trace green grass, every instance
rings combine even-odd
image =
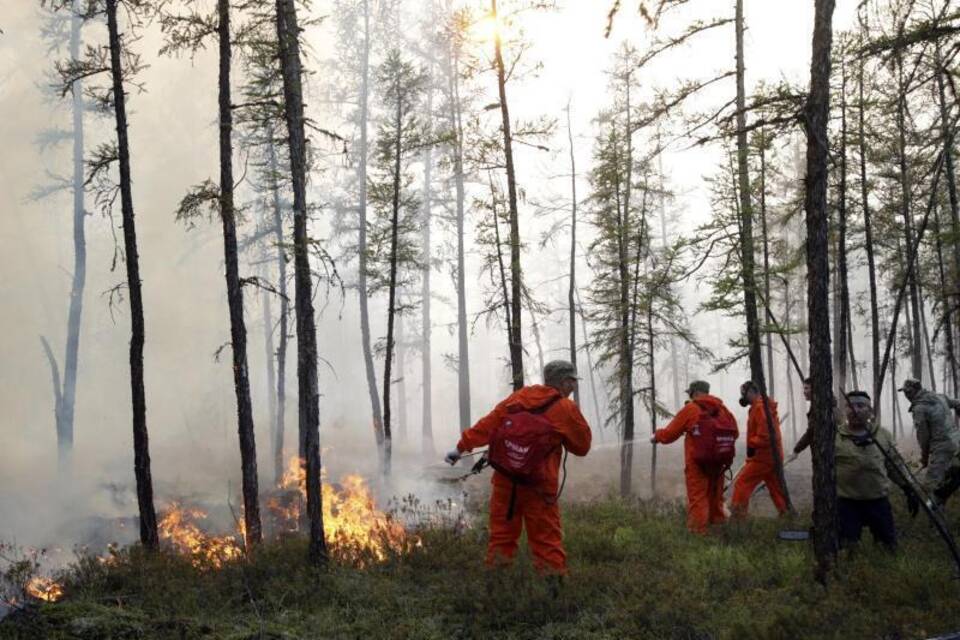
[[[110,566],[85,558],[66,573],[66,599],[18,613],[0,623],[0,638],[101,639],[273,638],[576,638],[739,639],[818,638],[924,638],[960,629],[959,584],[945,548],[923,520],[911,521],[898,512],[902,545],[894,556],[866,541],[853,555],[845,554],[826,589],[815,582],[809,545],[774,540],[783,522],[760,518],[726,526],[703,539],[684,530],[682,512],[670,505],[629,504],[613,500],[590,505],[566,506],[564,518],[571,573],[557,599],[534,572],[526,555],[511,569],[488,573],[481,565],[486,535],[482,528],[459,534],[445,528],[423,531],[421,548],[366,569],[333,565],[322,571],[304,567],[305,543],[297,540],[267,545],[252,559],[214,571],[195,569],[187,560],[166,554],[150,556],[135,548],[122,551]]]

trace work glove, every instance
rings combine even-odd
[[[444,460],[452,466],[456,464],[460,459],[462,455],[458,448],[454,448],[448,452],[445,456]]]
[[[748,458],[752,458],[756,453],[756,449],[752,447],[747,447],[746,453],[746,457]]]

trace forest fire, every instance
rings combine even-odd
[[[244,554],[241,542],[233,535],[221,536],[208,535],[198,526],[197,522],[206,518],[207,514],[203,510],[193,507],[185,507],[175,502],[169,506],[158,524],[160,540],[167,544],[179,553],[190,556],[194,565],[218,568],[222,566],[224,562],[238,558]]]
[[[63,585],[49,578],[41,576],[33,576],[27,583],[24,588],[25,593],[29,596],[36,599],[48,602],[55,602],[61,599],[63,595]]]
[[[350,474],[343,477],[339,484],[323,482],[322,486],[324,534],[333,554],[341,559],[361,563],[365,560],[384,561],[390,552],[401,552],[418,544],[418,540],[408,535],[403,526],[385,513],[377,509],[370,488],[360,475]],[[280,493],[267,500],[266,507],[273,517],[278,528],[289,533],[299,531],[306,502],[305,472],[299,458],[293,456],[281,480]]]

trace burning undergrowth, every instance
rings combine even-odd
[[[469,527],[464,500],[447,498],[433,502],[420,500],[423,486],[379,508],[373,489],[361,475],[352,473],[341,476],[338,482],[322,481],[323,522],[328,551],[334,563],[364,569],[403,556],[422,546],[420,530],[439,528],[459,534]],[[87,517],[75,532],[80,543],[72,549],[24,550],[0,546],[0,603],[6,603],[7,610],[15,610],[26,602],[56,602],[70,589],[70,580],[63,581],[73,567],[92,564],[107,568],[126,564],[138,526],[137,518]],[[205,573],[215,572],[246,558],[243,512],[230,507],[182,497],[158,505],[158,531],[162,550],[184,560],[196,570]],[[261,509],[264,537],[267,542],[304,538],[308,529],[305,471],[298,457],[290,460],[279,484],[261,496]]]
[[[322,482],[322,498],[324,533],[331,555],[338,561],[362,565],[368,562],[382,561],[392,554],[403,554],[419,544],[419,539],[407,531],[403,524],[391,514],[378,509],[371,490],[364,478],[356,474],[347,474],[337,483]],[[279,486],[264,501],[266,517],[265,529],[280,538],[299,534],[306,529],[306,483],[305,470],[299,458],[295,457],[290,460]]]

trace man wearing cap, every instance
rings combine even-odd
[[[700,379],[690,383],[686,393],[690,399],[666,427],[656,430],[651,439],[652,444],[669,444],[684,436],[685,474],[687,497],[687,526],[690,531],[699,534],[705,534],[709,525],[725,522],[726,516],[723,509],[723,478],[721,474],[707,472],[696,463],[693,458],[694,445],[691,433],[697,425],[703,412],[714,414],[723,412],[732,425],[736,425],[736,420],[720,399],[710,395],[710,384]]]
[[[874,540],[892,550],[896,548],[896,533],[891,505],[888,497],[890,480],[904,489],[911,513],[915,513],[919,506],[898,466],[903,464],[889,432],[875,424],[870,396],[865,391],[852,391],[846,395],[847,417],[846,423],[838,425],[835,440],[835,459],[838,525],[841,547],[859,542],[864,527],[869,528]]]
[[[590,428],[576,404],[568,397],[576,387],[578,381],[573,363],[558,360],[547,363],[543,372],[544,384],[525,386],[502,401],[487,415],[462,434],[456,448],[447,453],[444,460],[454,465],[463,453],[488,444],[492,430],[501,424],[508,414],[519,410],[535,412],[543,410],[542,415],[554,428],[558,445],[546,459],[543,482],[538,485],[516,485],[506,476],[495,469],[492,479],[493,488],[490,501],[489,539],[486,560],[488,566],[508,564],[516,554],[521,531],[525,526],[535,568],[542,574],[562,575],[567,572],[566,555],[562,542],[562,530],[558,500],[559,470],[564,449],[578,456],[585,456],[590,449],[592,436]]]
[[[960,403],[943,395],[924,390],[920,381],[913,379],[906,379],[900,389],[911,403],[909,410],[913,417],[916,436],[921,452],[921,465],[926,469],[922,482],[925,489],[930,492],[935,492],[942,487],[960,448],[960,434],[951,411],[960,408]]]

